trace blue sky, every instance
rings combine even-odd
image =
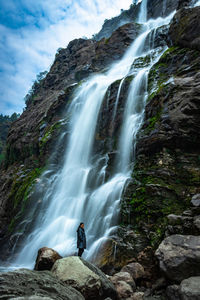
[[[73,0],[0,0],[0,113],[7,114],[11,114],[14,112],[21,112],[25,106],[24,97],[30,88],[38,73],[47,70],[53,62],[56,51],[59,47],[66,47],[69,41],[75,38],[86,36],[90,37],[99,31],[105,19],[108,19],[119,14],[121,9],[128,9],[133,0]]]

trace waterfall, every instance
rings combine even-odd
[[[64,256],[74,254],[76,250],[76,228],[80,222],[84,221],[88,244],[88,249],[84,254],[84,258],[90,259],[95,256],[102,242],[115,231],[120,207],[120,201],[124,186],[130,177],[132,166],[137,133],[142,123],[147,93],[147,78],[151,66],[132,70],[131,66],[135,60],[148,54],[144,49],[146,39],[151,30],[168,23],[173,16],[163,19],[151,20],[145,24],[146,31],[141,34],[131,45],[121,60],[113,64],[106,73],[93,76],[77,88],[75,95],[67,112],[70,116],[70,122],[68,130],[69,136],[62,167],[54,174],[49,169],[40,180],[45,180],[45,192],[41,205],[39,214],[36,218],[30,234],[25,238],[23,246],[17,258],[12,265],[32,268],[39,248],[46,246],[54,249]],[[124,111],[122,127],[120,134],[114,174],[109,180],[105,182],[105,171],[108,159],[106,155],[101,157],[94,163],[93,156],[93,146],[98,117],[106,92],[111,84],[117,80],[122,79],[118,92],[118,99],[124,78],[133,74],[133,79],[130,85]],[[146,0],[143,0],[139,20],[146,20]],[[155,60],[162,55],[158,54]]]
[[[138,18],[138,23],[146,23],[147,19],[147,1],[149,0],[142,0],[141,5],[141,6]]]
[[[163,0],[162,14],[162,16],[164,16],[166,11],[167,5],[167,0]]]

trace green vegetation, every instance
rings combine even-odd
[[[43,154],[44,150],[44,149],[46,146],[47,142],[51,140],[53,134],[56,132],[59,133],[57,132],[61,129],[62,125],[62,121],[59,121],[50,126],[46,128],[44,136],[42,138],[39,143],[40,155]]]
[[[179,215],[190,206],[191,194],[194,194],[199,185],[200,175],[199,168],[196,167],[200,165],[198,155],[188,155],[177,150],[177,151],[165,149],[160,152],[151,156],[144,156],[139,157],[135,165],[134,171],[132,175],[133,182],[130,188],[128,188],[124,198],[126,205],[122,204],[122,215],[125,215],[124,220],[131,220],[131,224],[134,230],[138,232],[144,233],[144,228],[146,228],[150,244],[156,248],[163,238],[167,223],[167,215],[172,213]],[[129,217],[126,217],[127,211],[126,206],[130,207]],[[190,157],[189,161],[186,163],[186,157]],[[125,226],[127,221],[123,221]]]
[[[12,232],[16,223],[16,222],[23,214],[29,199],[30,194],[32,190],[37,178],[41,175],[44,170],[44,168],[36,168],[32,170],[19,169],[14,178],[11,188],[9,196],[8,196],[13,205],[13,210],[17,212],[16,216],[11,220],[9,227],[9,232]]]

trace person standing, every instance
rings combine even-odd
[[[79,257],[81,257],[84,251],[85,248],[86,250],[86,237],[84,227],[84,223],[81,222],[77,230],[77,248],[79,249],[78,254]]]

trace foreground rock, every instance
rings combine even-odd
[[[158,258],[161,270],[164,272],[165,276],[172,280],[176,282],[181,282],[182,280],[191,276],[200,276],[200,236],[185,235],[173,235],[166,238],[160,245],[155,254]]]
[[[69,286],[68,286],[54,276],[51,272],[47,271],[43,271],[39,272],[26,269],[22,269],[12,272],[4,273],[0,273],[0,299],[4,300],[17,299],[32,299],[36,300],[43,299],[51,299],[76,300],[84,300],[84,298],[80,292]]]
[[[102,271],[90,263],[85,261],[78,257],[73,256],[65,258],[56,261],[52,269],[52,273],[58,278],[67,284],[77,289],[84,295],[85,299],[103,299],[109,297],[112,299],[117,299],[117,295],[114,286],[111,282],[105,275]]]
[[[62,258],[56,251],[52,249],[47,247],[44,247],[38,250],[38,254],[37,256],[35,265],[34,270],[40,270],[38,271],[45,270],[51,270],[55,261]]]
[[[179,290],[180,298],[186,300],[193,300],[200,299],[200,277],[191,277],[182,281]]]
[[[138,263],[131,263],[123,267],[121,271],[126,272],[127,272],[136,280],[143,277],[145,273],[144,270],[143,266]]]
[[[136,286],[134,281],[133,278],[130,273],[126,272],[119,272],[115,274],[113,275],[115,276],[110,277],[111,282],[112,281],[116,288],[118,295],[119,299],[125,299],[131,297],[133,297],[134,291],[136,290]]]
[[[200,207],[200,194],[197,194],[193,196],[191,202],[191,204],[195,207]]]

